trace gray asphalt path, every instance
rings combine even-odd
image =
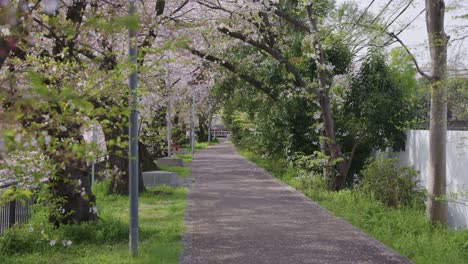
[[[314,202],[291,188],[277,181],[265,171],[241,157],[229,143],[223,143],[198,152],[190,166],[194,182],[189,192],[186,220],[187,229],[184,236],[184,249],[179,262],[185,264],[235,263],[246,264],[276,263],[280,264],[297,263],[411,263],[397,253],[358,230],[348,223],[332,215]]]

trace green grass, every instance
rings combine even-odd
[[[261,156],[245,150],[240,150],[241,154],[261,167],[269,171],[275,176],[303,193],[337,216],[339,216],[416,263],[427,264],[451,263],[456,264],[468,263],[468,230],[456,231],[439,226],[433,226],[426,218],[423,210],[415,208],[389,208],[374,200],[368,198],[353,190],[345,190],[338,192],[329,192],[315,188],[304,188],[296,177],[298,171],[288,166],[284,160],[278,160],[262,159]]]
[[[190,175],[190,170],[188,167],[170,166],[162,165],[158,165],[158,166],[162,171],[166,171],[175,172],[177,173],[179,177],[183,177],[184,178]]]
[[[173,154],[172,157],[177,158],[178,158],[182,159],[184,163],[188,163],[192,162],[192,155],[190,154]]]
[[[12,229],[0,238],[0,263],[110,263],[114,264],[123,263],[177,263],[182,247],[181,241],[184,228],[183,220],[185,208],[186,190],[182,188],[159,187],[150,189],[147,193],[140,195],[139,208],[140,241],[138,258],[130,258],[128,248],[128,197],[121,196],[105,195],[101,191],[107,189],[99,185],[92,189],[97,193],[99,215],[101,219],[97,222],[71,226],[62,226],[56,229],[47,224],[47,218],[44,210],[40,210],[36,213],[28,224]],[[74,243],[70,246],[63,246],[61,240],[70,240]],[[58,240],[54,247],[49,244],[51,240]],[[35,229],[29,233],[30,226]],[[40,234],[43,229],[45,234]]]
[[[211,143],[205,142],[200,142],[196,141],[195,144],[195,150],[201,150],[213,145],[219,144],[219,140],[217,139],[215,139],[210,142]],[[190,144],[184,144],[183,147],[189,151],[191,147],[190,148]]]
[[[213,139],[210,143],[206,142],[195,142],[195,150],[201,150],[213,145],[219,144],[219,140],[216,138],[217,139]],[[172,157],[176,158],[180,158],[182,159],[184,163],[188,163],[192,162],[193,156],[192,158],[192,154],[188,153],[186,154],[173,154]],[[188,152],[190,152],[190,144],[184,144],[182,147]]]

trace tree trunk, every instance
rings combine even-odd
[[[197,131],[197,136],[199,141],[206,141],[208,140],[208,136],[207,132],[208,128],[207,123],[208,120],[202,115],[198,115],[198,119],[199,123]]]
[[[111,178],[111,182],[109,192],[113,194],[128,195],[129,191],[129,182],[128,171],[129,159],[115,154],[109,154],[109,164],[112,171]],[[143,180],[142,175],[143,170],[147,171],[156,170],[157,168],[143,144],[139,141],[139,152],[140,156],[139,165],[139,171],[138,175],[139,185],[139,193],[146,191]],[[128,155],[128,150],[124,150]]]
[[[140,140],[139,145],[139,158],[140,156],[139,164],[140,172],[157,170],[158,168],[154,161],[156,160],[156,157],[151,154],[148,150],[146,146]],[[142,177],[140,177],[140,184],[142,184]]]
[[[90,170],[85,159],[76,156],[68,150],[64,148],[59,148],[54,151],[45,150],[45,154],[59,166],[59,169],[55,172],[54,176],[50,178],[49,188],[52,197],[48,200],[52,204],[48,220],[56,226],[63,224],[78,224],[84,222],[97,220],[96,210],[94,209],[96,200],[91,191]],[[48,134],[54,135],[58,138],[73,138],[79,141],[83,141],[79,124],[69,124],[66,131],[58,131],[54,128],[48,130]],[[40,121],[42,117],[36,117],[36,122]]]
[[[111,176],[111,183],[109,188],[109,192],[113,194],[128,195],[129,191],[128,187],[129,185],[129,179],[128,175],[129,165],[129,152],[127,147],[113,146],[109,150],[109,169],[112,171]],[[112,140],[116,140],[121,135],[120,130],[104,130],[106,141]],[[139,193],[146,191],[143,182],[142,175],[140,169],[139,178]],[[151,158],[151,155],[141,155],[140,157],[139,164],[143,163],[148,165],[148,161],[145,159]],[[127,135],[125,132],[125,136]]]
[[[85,165],[80,168],[74,168],[70,164],[69,166],[57,172],[55,176],[50,183],[50,189],[52,194],[54,207],[53,206],[48,220],[56,226],[63,224],[78,224],[84,222],[93,221],[97,220],[97,215],[94,208],[96,200],[91,191],[90,176]]]
[[[437,200],[446,194],[446,142],[447,138],[446,134],[447,126],[447,93],[446,88],[447,48],[448,38],[444,30],[444,23],[445,5],[443,0],[426,0],[426,23],[429,40],[432,70],[431,87],[430,133],[430,166],[428,182],[428,193],[426,213],[431,222],[446,224],[447,220],[447,206],[445,201]]]
[[[317,34],[319,32],[316,18],[313,11],[313,4],[311,2],[305,6],[311,28],[312,43],[315,55],[315,59],[317,66],[319,87],[316,93],[319,101],[323,121],[326,146],[330,156],[330,161],[337,170],[333,170],[324,168],[324,173],[327,174],[329,190],[339,190],[345,187],[346,177],[346,162],[343,157],[340,147],[336,140],[333,116],[331,110],[329,94],[330,86],[332,79],[332,73],[328,69],[327,64],[320,40]]]
[[[324,168],[324,174],[327,175],[328,185],[328,190],[339,190],[345,187],[346,175],[346,166],[340,147],[336,142],[335,130],[334,126],[334,122],[331,110],[329,97],[327,91],[320,91],[318,96],[324,126],[323,130],[325,138],[325,145],[327,148],[327,153],[330,157],[330,163],[335,164],[336,170]]]
[[[344,177],[344,181],[347,182],[349,177],[349,173],[351,166],[353,160],[357,149],[358,143],[358,141],[356,140],[353,145],[351,153],[349,157],[345,162],[345,169],[343,173]]]

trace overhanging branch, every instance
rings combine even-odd
[[[281,53],[279,50],[274,49],[263,43],[252,39],[246,36],[239,32],[233,32],[228,29],[224,27],[219,27],[218,31],[229,36],[240,40],[268,53],[276,60],[285,65],[287,71],[293,74],[295,81],[295,85],[305,88],[306,84],[302,77],[302,75],[298,69],[285,57]]]
[[[192,48],[187,49],[194,55],[201,58],[217,64],[223,67],[236,75],[253,86],[254,87],[259,90],[266,94],[270,99],[274,101],[278,101],[277,95],[273,94],[271,90],[265,86],[262,82],[247,74],[241,72],[234,64],[221,59],[214,56],[198,50]]]
[[[407,53],[411,58],[419,74],[420,74],[427,79],[431,81],[432,77],[426,73],[420,68],[418,63],[415,57],[404,43],[396,34],[387,32],[388,35],[393,38],[398,42],[399,42],[402,47],[404,48]]]
[[[310,30],[310,29],[306,24],[292,16],[285,12],[278,9],[276,9],[275,11],[274,9],[274,14],[293,25],[294,26],[302,31],[306,32],[307,33],[311,33]]]

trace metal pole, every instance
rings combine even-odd
[[[135,67],[130,76],[129,82],[130,96],[129,100],[130,108],[129,141],[129,149],[130,153],[129,162],[129,184],[130,214],[130,223],[129,246],[131,256],[138,256],[138,237],[139,233],[138,226],[138,129],[137,94],[137,59],[136,36],[136,30],[134,26],[129,26],[129,58],[132,63],[132,67]],[[131,16],[135,15],[136,9],[135,2],[131,1],[129,12],[130,17]]]
[[[172,126],[171,107],[171,101],[170,98],[168,103],[167,110],[166,120],[167,124],[167,133],[168,151],[168,157],[171,157],[172,155]]]
[[[191,94],[191,99],[190,120],[190,131],[191,149],[191,153],[193,156],[195,149],[195,142],[194,123],[194,92],[193,87],[192,85]]]
[[[208,117],[209,121],[208,130],[208,143],[212,142],[211,141],[211,127],[212,123],[211,112],[212,105],[211,107],[211,103],[209,100],[208,111]]]
[[[93,143],[97,145],[97,124],[93,124],[93,132],[92,137]],[[91,185],[93,185],[95,180],[95,173],[96,157],[93,159],[92,168],[92,172]]]

